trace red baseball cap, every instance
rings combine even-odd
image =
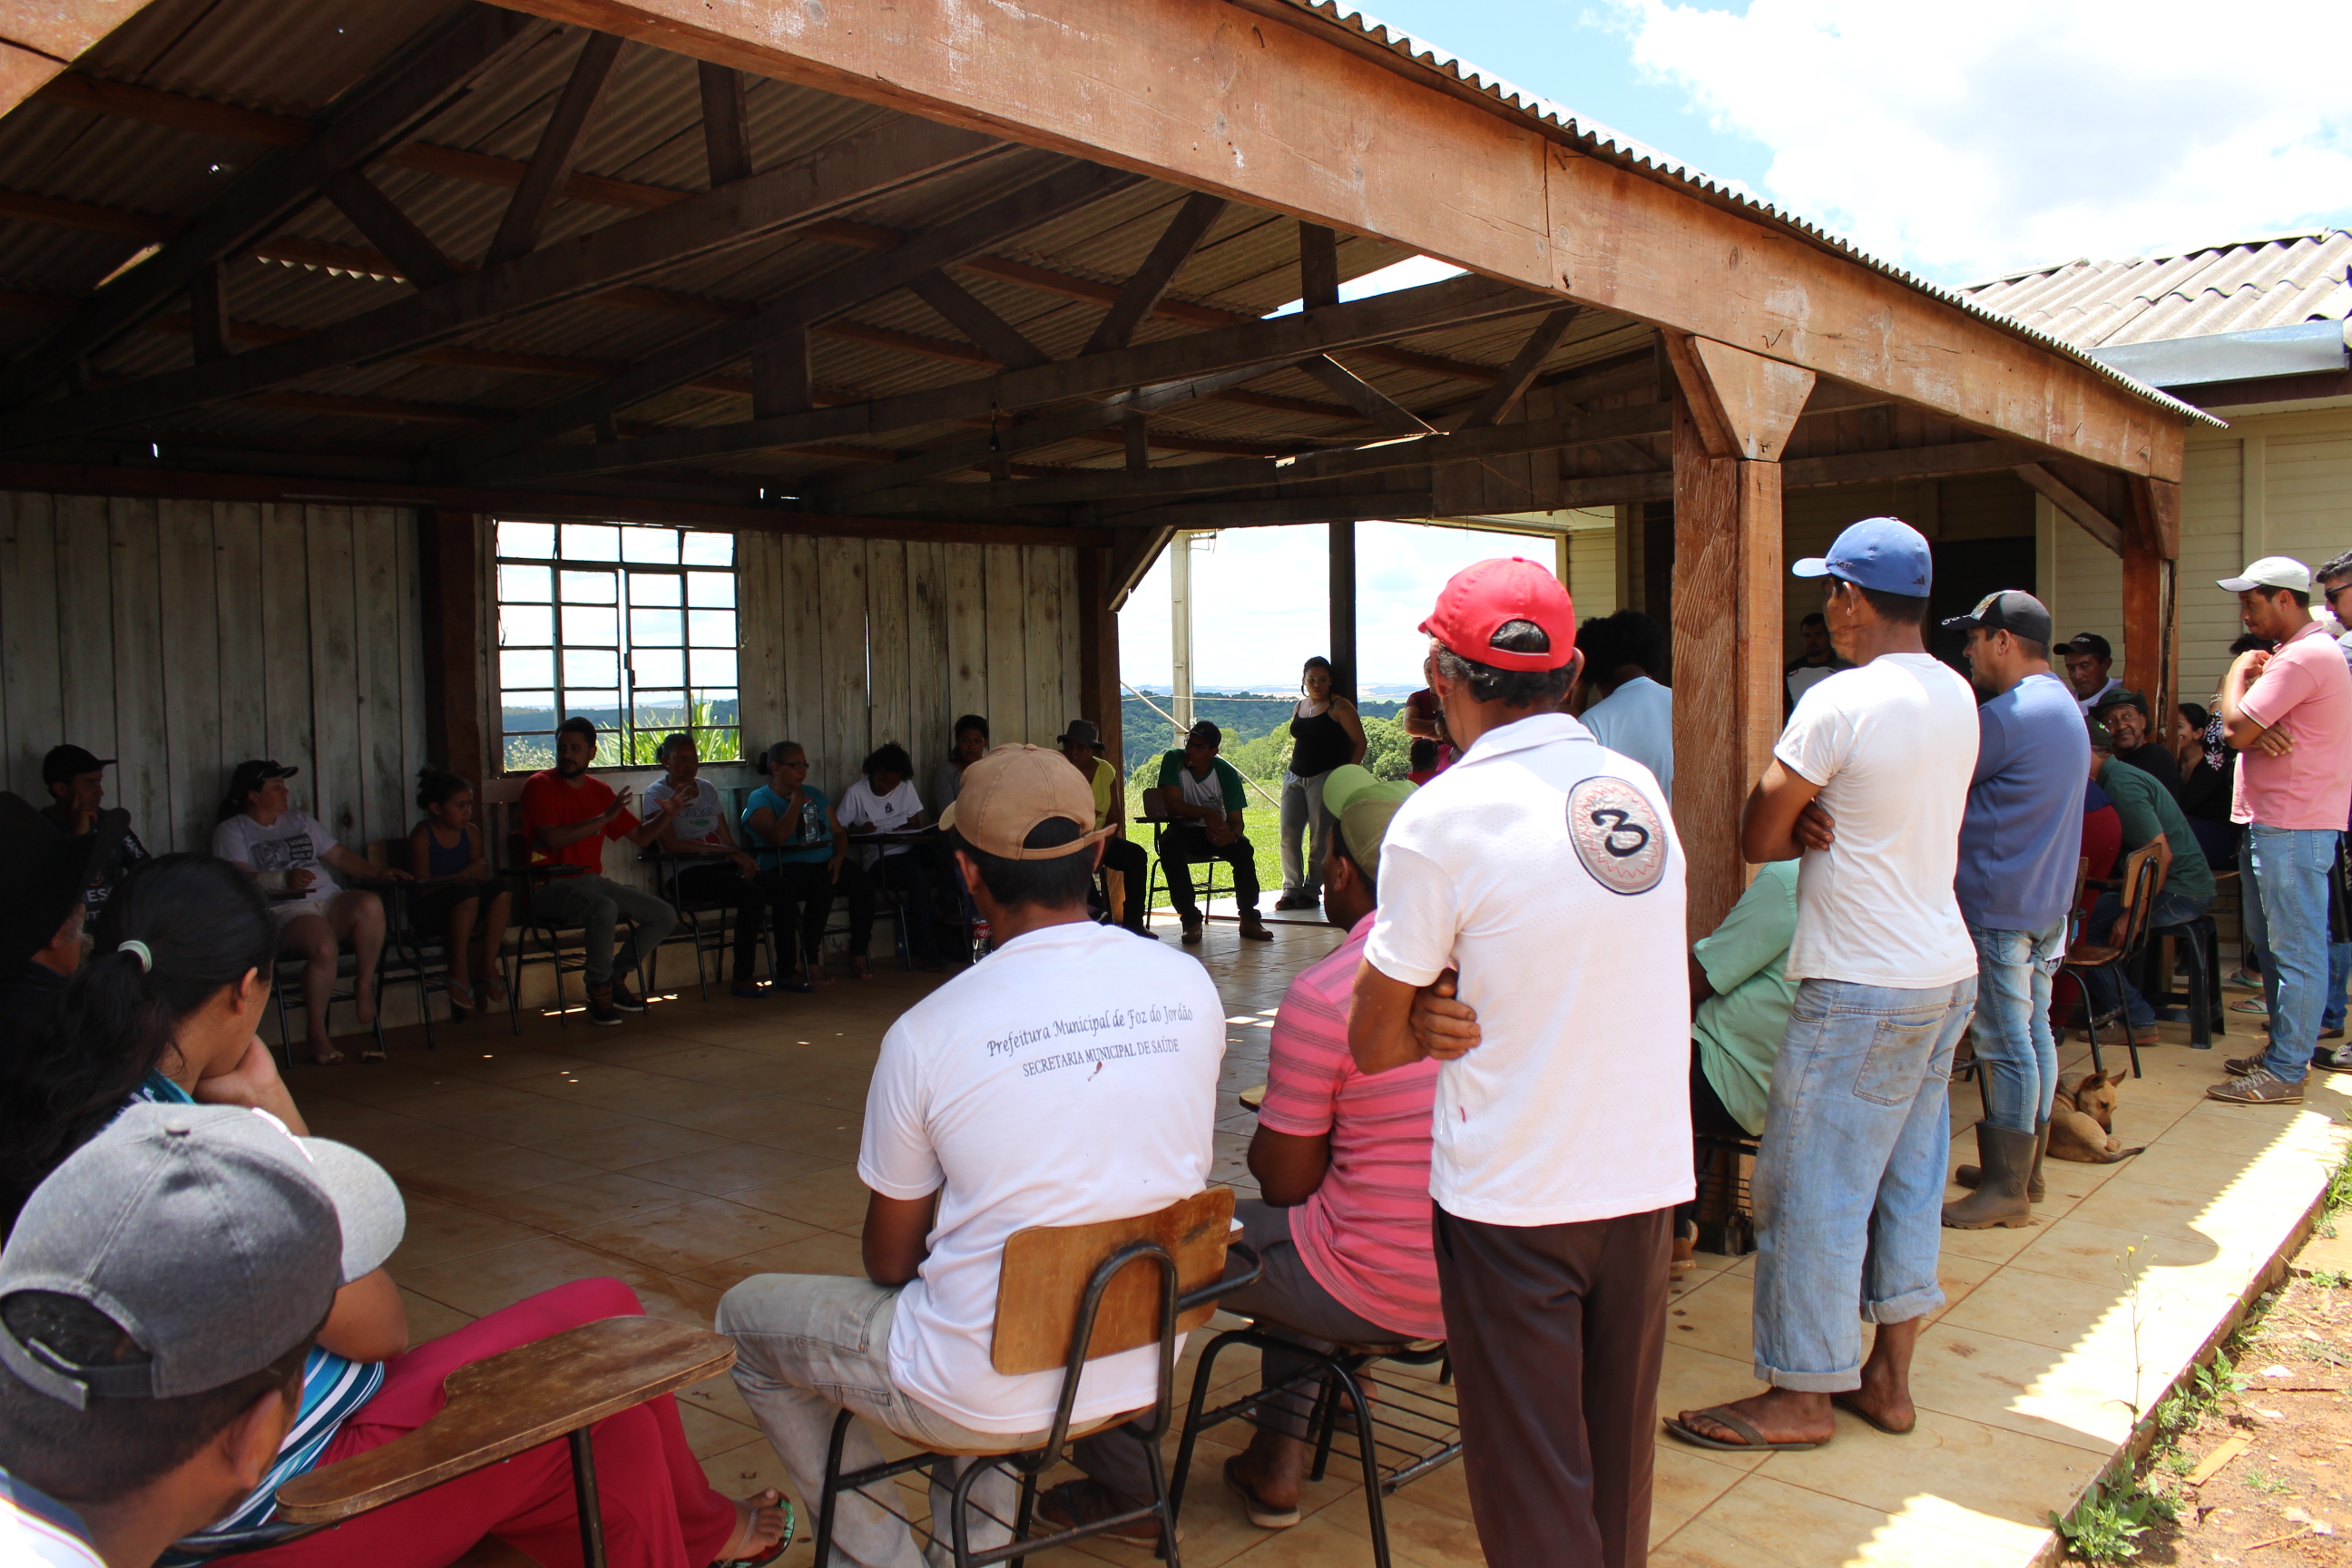
[[[1442,590],[1432,615],[1418,627],[1462,658],[1497,668],[1522,671],[1544,671],[1564,668],[1573,657],[1576,623],[1570,595],[1549,569],[1532,562],[1516,557],[1478,562],[1454,575]],[[1516,620],[1529,621],[1543,630],[1550,645],[1547,652],[1522,653],[1493,647],[1493,638],[1504,625]]]

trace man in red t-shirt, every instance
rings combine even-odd
[[[671,812],[667,801],[649,807],[650,817],[643,822],[628,810],[630,791],[616,792],[588,773],[596,747],[596,726],[584,717],[568,718],[556,735],[557,764],[530,777],[520,797],[523,831],[532,864],[577,865],[582,873],[540,883],[531,891],[533,915],[554,926],[583,926],[589,1022],[603,1026],[617,1026],[621,1012],[644,1012],[646,1004],[618,980],[618,972],[634,970],[654,952],[676,926],[677,910],[655,894],[608,879],[601,874],[605,840],[625,838],[641,847],[657,836]],[[633,922],[633,935],[616,956],[613,942],[615,924],[625,915]]]

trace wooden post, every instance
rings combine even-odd
[[[1675,552],[1672,616],[1675,759],[1673,806],[1688,865],[1688,929],[1695,937],[1713,931],[1746,887],[1749,874],[1739,847],[1738,824],[1745,800],[1767,767],[1783,719],[1780,686],[1784,589],[1780,453],[1783,440],[1812,389],[1812,374],[1713,342],[1669,337],[1667,344],[1676,373],[1674,404]]]
[[[2134,479],[2126,484],[2132,500],[2122,550],[2126,676],[2147,694],[2152,709],[2152,722],[2161,724],[2178,699],[2178,570],[2180,487],[2162,479]]]
[[[1358,699],[1356,522],[1334,521],[1328,524],[1329,587],[1328,592],[1329,658],[1332,666],[1334,692],[1354,703]]]
[[[479,558],[475,514],[439,508],[424,508],[417,512],[427,760],[480,784],[494,769],[486,743]]]
[[[1080,715],[1095,722],[1100,731],[1104,755],[1123,768],[1122,710],[1118,621],[1113,600],[1111,549],[1093,546],[1077,551],[1079,601],[1076,633],[1080,640]]]

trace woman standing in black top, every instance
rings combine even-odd
[[[1363,759],[1367,743],[1355,704],[1334,692],[1332,670],[1328,659],[1320,656],[1308,658],[1303,669],[1302,691],[1290,725],[1294,746],[1281,796],[1279,840],[1285,886],[1276,909],[1306,909],[1318,906],[1323,863],[1328,851],[1332,820],[1322,805],[1322,786],[1331,769]],[[1307,859],[1301,859],[1301,838],[1307,839]]]

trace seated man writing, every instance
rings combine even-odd
[[[1693,1137],[1761,1138],[1772,1073],[1798,987],[1784,975],[1784,961],[1796,927],[1797,861],[1767,862],[1714,932],[1694,943],[1690,959],[1691,994],[1694,1005],[1690,1102]],[[1673,1257],[1675,1273],[1694,1268],[1696,1201],[1677,1209]]]
[[[1166,752],[1158,773],[1158,793],[1172,825],[1161,837],[1158,849],[1181,920],[1184,944],[1198,944],[1202,939],[1203,921],[1189,870],[1191,865],[1223,859],[1232,867],[1242,935],[1250,940],[1272,940],[1258,913],[1259,887],[1253,846],[1243,832],[1246,791],[1239,771],[1217,755],[1223,733],[1215,723],[1203,720],[1190,730],[1183,749]]]
[[[1045,1440],[1062,1387],[1061,1373],[1003,1375],[992,1366],[992,1331],[1004,1243],[1015,1231],[1149,1215],[1202,1189],[1212,1159],[1215,1089],[1223,1051],[1223,1009],[1205,970],[1176,953],[1088,921],[1085,900],[1101,841],[1087,785],[1056,753],[1009,744],[970,764],[941,826],[997,949],[902,1014],[885,1037],[867,1097],[858,1175],[871,1190],[863,1236],[866,1279],[761,1274],[737,1284],[719,1302],[716,1326],[737,1342],[734,1378],[803,1498],[819,1490],[835,1415],[845,1406],[911,1443],[968,1451],[1013,1452]],[[1096,1422],[1149,1406],[1156,1395],[1157,1348],[1148,1346],[1091,1362],[1075,1402],[1074,1423]],[[871,1568],[919,1568],[922,1561],[903,1521],[873,1502],[848,1494],[835,1514],[835,1559]],[[970,1526],[975,1550],[1004,1542],[1015,1486],[999,1470],[973,1488]],[[853,1423],[842,1461],[851,1470],[878,1460],[873,1435]],[[943,1465],[932,1476],[933,1530],[946,1536],[951,1475]]]
[[[1358,1068],[1346,1046],[1350,994],[1376,905],[1381,844],[1410,786],[1379,783],[1360,764],[1332,769],[1321,787],[1334,826],[1322,887],[1328,921],[1349,934],[1329,955],[1296,976],[1285,995],[1271,1035],[1267,1090],[1248,1156],[1262,1197],[1238,1202],[1234,1215],[1265,1266],[1260,1280],[1224,1298],[1220,1306],[1315,1345],[1443,1339],[1444,1331],[1430,1233],[1428,1182],[1433,1100],[1440,1063],[1433,1058],[1371,1078]],[[1308,1415],[1316,1394],[1313,1384],[1271,1399],[1266,1420],[1244,1453],[1225,1462],[1223,1473],[1257,1527],[1278,1530],[1297,1524]],[[1093,1479],[1057,1486],[1039,1505],[1048,1521],[1094,1521],[1143,1506],[1151,1492],[1139,1431],[1132,1426],[1082,1440],[1075,1457]],[[1276,1388],[1308,1372],[1309,1363],[1268,1352],[1263,1358],[1263,1387]],[[1135,1541],[1155,1541],[1157,1527],[1148,1522],[1112,1532]]]

